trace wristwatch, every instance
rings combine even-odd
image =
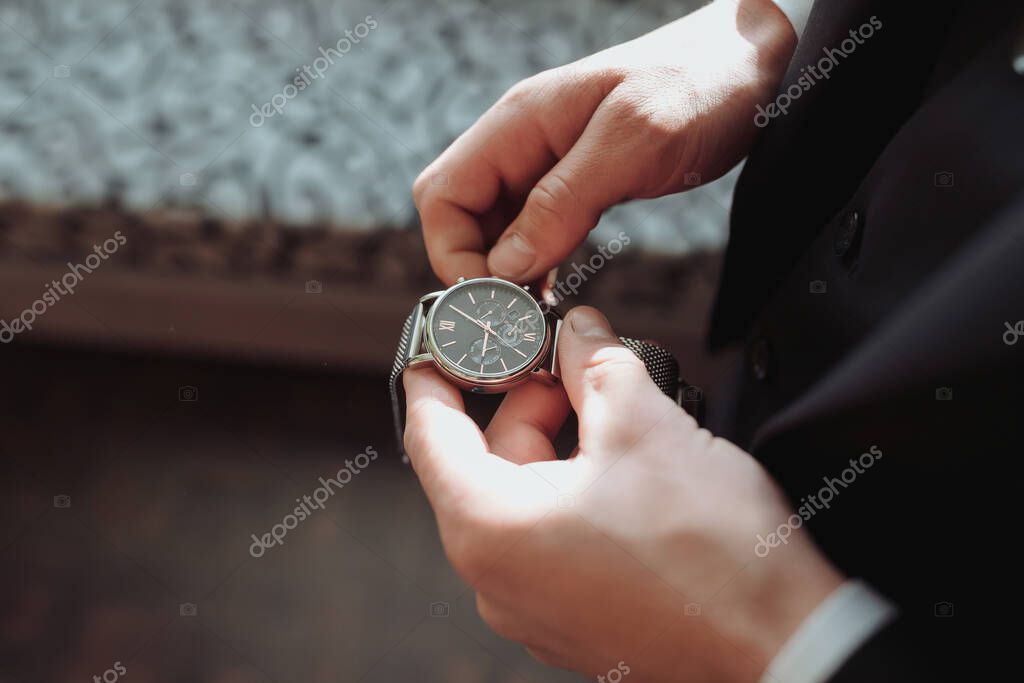
[[[495,277],[461,278],[452,287],[422,296],[404,323],[389,383],[398,449],[407,462],[403,441],[404,423],[402,405],[398,393],[400,376],[405,369],[431,365],[452,384],[472,393],[502,393],[529,381],[538,381],[553,386],[559,382],[557,345],[563,316],[553,307],[534,297],[529,288]],[[699,419],[700,391],[680,380],[677,360],[670,352],[655,343],[620,337],[620,341],[643,361],[650,376],[660,389]]]

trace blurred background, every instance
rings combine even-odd
[[[0,496],[0,682],[92,680],[173,681],[572,681],[580,678],[545,668],[489,632],[476,614],[473,595],[447,567],[429,510],[411,472],[398,461],[385,383],[402,323],[416,297],[438,287],[425,257],[409,188],[419,172],[514,82],[643,33],[700,5],[695,1],[587,0],[334,0],[221,0],[0,0],[0,319],[8,324],[33,309],[32,329],[0,332],[2,492]],[[565,303],[598,305],[621,333],[660,340],[677,353],[689,382],[710,388],[724,366],[701,351],[706,315],[717,277],[735,171],[714,183],[677,196],[616,207],[590,237],[594,246],[625,230],[633,242]],[[369,447],[381,456],[260,558],[249,547],[343,464]],[[43,295],[80,263],[73,294],[47,301]],[[494,403],[483,399],[472,410],[483,420]],[[289,87],[304,72],[308,87]],[[587,259],[590,244],[572,258]]]

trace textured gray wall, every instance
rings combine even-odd
[[[0,198],[24,198],[44,203],[91,204],[115,197],[130,209],[146,210],[156,206],[198,206],[214,214],[238,218],[266,216],[293,223],[328,222],[362,229],[415,222],[409,189],[415,175],[513,83],[522,78],[633,37],[689,11],[697,2],[686,0],[651,3],[604,0],[496,0],[271,1],[267,0],[22,0],[0,2]],[[667,199],[635,203],[611,211],[593,237],[600,242],[624,229],[637,236],[639,246],[674,253],[721,245],[734,173],[712,186]],[[272,117],[253,127],[253,109],[271,101],[301,68],[345,36],[346,30],[366,35]],[[368,31],[356,28],[371,14],[377,26]]]

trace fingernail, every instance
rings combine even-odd
[[[609,338],[614,337],[610,324],[605,316],[595,309],[588,307],[579,307],[571,310],[568,316],[568,321],[573,332],[587,338]]]
[[[518,277],[526,273],[535,261],[536,255],[534,247],[518,233],[512,233],[499,241],[489,254],[489,268],[497,275],[510,279]]]

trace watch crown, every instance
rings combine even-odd
[[[464,282],[465,281],[465,277],[461,276],[457,278],[457,282],[460,283]]]

